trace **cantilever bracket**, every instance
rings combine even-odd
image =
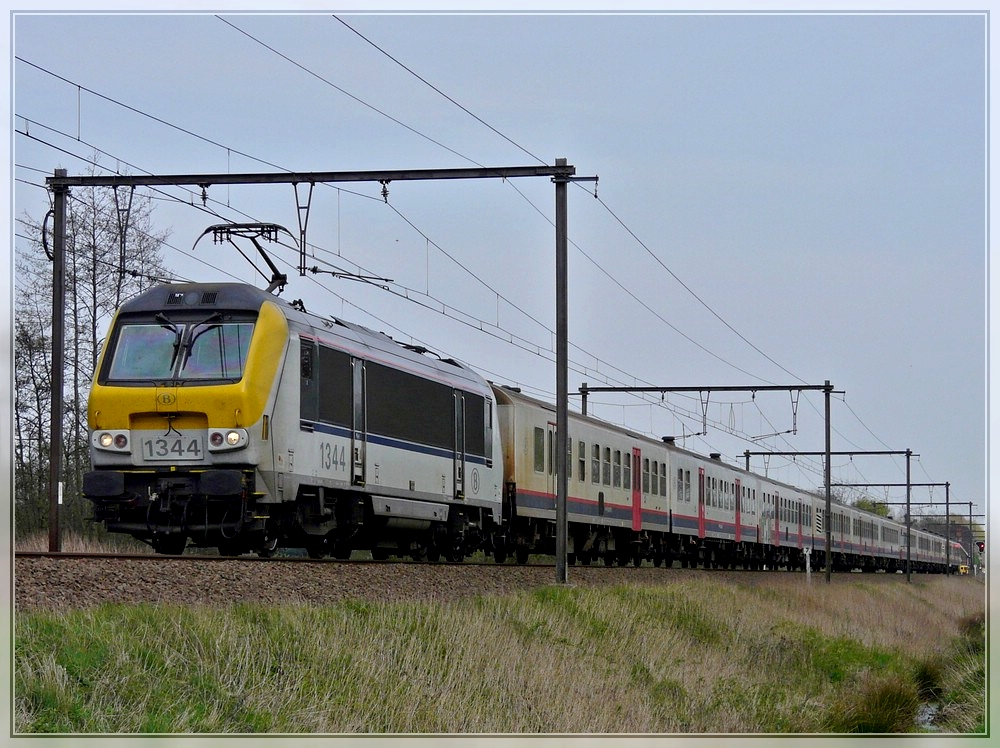
[[[299,227],[299,265],[298,270],[300,276],[305,276],[306,272],[306,252],[307,248],[306,233],[313,190],[315,182],[309,182],[309,188],[304,201],[302,199],[299,192],[299,183],[293,183],[295,194]]]

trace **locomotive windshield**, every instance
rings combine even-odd
[[[236,381],[242,378],[254,325],[250,322],[222,321],[221,314],[194,322],[174,322],[160,313],[154,322],[127,322],[121,326],[116,337],[106,377],[107,381],[144,382],[218,380]]]

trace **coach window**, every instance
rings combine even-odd
[[[456,410],[455,391],[450,386],[369,361],[365,363],[365,383],[367,398],[366,416],[368,433],[451,451],[455,449],[456,429]],[[321,374],[321,392],[325,393],[326,367],[324,363]],[[324,417],[324,405],[321,394],[320,417]],[[323,365],[323,350],[319,357]],[[332,412],[335,406],[329,405]]]
[[[650,492],[653,496],[658,494],[658,473],[659,461],[653,460],[651,468],[651,479]]]
[[[621,488],[622,455],[621,450],[615,450],[614,454],[613,475],[613,486],[616,488]]]
[[[665,462],[662,462],[660,468],[660,494],[663,498],[667,496],[667,467]]]
[[[544,429],[536,427],[534,430],[534,471],[538,473],[544,473],[545,469],[545,456]]]
[[[600,447],[597,443],[592,446],[591,471],[591,480],[593,484],[600,484]]]
[[[611,450],[609,446],[604,448],[602,467],[602,481],[604,485],[609,486],[611,485]]]
[[[317,383],[318,420],[325,422],[343,426],[351,426],[353,413],[352,387],[353,374],[350,354],[321,345],[318,348],[318,367],[313,367]]]
[[[623,456],[623,468],[622,487],[628,491],[632,490],[632,458],[627,450]]]
[[[648,458],[643,458],[642,467],[642,489],[643,493],[649,493],[649,471],[650,467]]]
[[[584,441],[579,441],[578,446],[579,482],[586,482],[586,446]]]
[[[463,392],[464,402],[465,450],[467,454],[483,457],[491,457],[492,438],[490,401],[478,394]]]

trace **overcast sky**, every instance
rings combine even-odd
[[[98,152],[101,173],[168,174],[531,166],[566,158],[583,180],[569,189],[570,408],[579,409],[579,384],[655,386],[833,385],[833,451],[913,450],[912,481],[949,484],[959,514],[985,507],[987,451],[987,18],[981,13],[516,14],[323,14],[19,14],[12,17],[12,230],[15,252],[25,246],[20,217],[42,218],[49,204],[44,180],[56,168],[87,175]],[[308,210],[309,266],[387,279],[375,283],[298,273],[293,241],[270,247],[291,281],[282,296],[464,361],[490,378],[552,401],[555,388],[554,188],[548,177],[514,180],[392,182],[316,185]],[[742,465],[744,451],[822,451],[823,394],[736,393],[710,395],[591,395],[590,412],[648,434],[684,436],[685,447]],[[175,187],[156,194],[153,223],[171,233],[163,257],[175,278],[266,282],[233,248],[196,240],[207,226],[225,221],[278,222],[298,238],[305,188],[257,185],[209,188],[206,212],[193,192]],[[835,457],[833,482],[905,482],[905,459]],[[820,458],[754,458],[753,469],[810,489],[823,483]],[[912,500],[944,502],[944,488],[919,488]],[[905,490],[873,488],[872,498],[901,502]]]

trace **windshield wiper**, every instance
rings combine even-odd
[[[178,355],[182,333],[177,326],[164,313],[157,313],[154,318],[164,328],[174,333],[175,337],[173,345],[173,351],[169,367],[170,371],[172,371]]]
[[[189,326],[188,335],[188,340],[185,346],[185,357],[181,369],[186,368],[187,363],[190,358],[194,344],[201,335],[215,329],[219,325],[211,325],[209,323],[223,320],[223,315],[219,312],[215,312],[203,320]],[[197,330],[204,325],[209,325],[202,330]]]

